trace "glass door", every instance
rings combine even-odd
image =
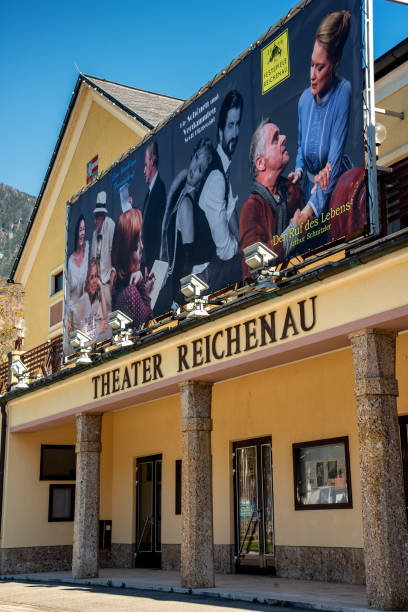
[[[399,419],[400,430],[401,444],[402,457],[403,471],[404,482],[405,494],[407,513],[408,515],[408,416],[400,416]]]
[[[137,459],[136,476],[137,509],[136,510],[136,540],[135,563],[135,567],[161,567],[161,483],[162,455],[157,455]]]
[[[236,569],[239,573],[248,571],[273,573],[275,565],[274,560],[273,488],[272,467],[271,438],[248,440],[234,443],[234,451],[233,455],[234,467],[235,532],[235,547]]]

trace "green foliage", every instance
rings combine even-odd
[[[22,240],[35,203],[35,198],[9,186],[0,183],[0,276],[8,277]]]

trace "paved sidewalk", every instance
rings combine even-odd
[[[195,589],[191,591],[180,587],[180,572],[145,569],[120,569],[100,569],[99,578],[80,580],[73,580],[71,572],[51,572],[41,573],[27,572],[23,574],[2,575],[0,579],[29,580],[40,582],[59,582],[133,588],[137,589],[181,593],[188,593],[215,598],[245,601],[256,601],[273,605],[294,605],[301,608],[334,612],[361,612],[374,609],[367,608],[366,590],[364,586],[284,579],[270,576],[234,575],[226,575],[216,574],[216,586],[212,589]]]

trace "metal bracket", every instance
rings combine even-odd
[[[405,115],[404,111],[400,112],[390,110],[377,107],[374,108],[376,109],[374,109],[376,113],[382,114],[399,118],[399,119],[404,120],[405,116]]]
[[[391,167],[382,166],[377,164],[377,172],[381,172],[386,174],[390,174],[393,172],[393,168]]]

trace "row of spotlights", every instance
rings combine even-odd
[[[205,307],[208,303],[208,296],[200,296],[209,289],[209,285],[193,273],[180,279],[181,290],[190,307],[186,309],[187,314],[182,313],[179,308],[175,316],[190,318],[199,318],[209,316]],[[259,241],[243,249],[245,262],[252,274],[262,279],[264,275],[275,275],[275,268],[271,268],[271,264],[277,257],[276,253]],[[113,342],[117,348],[131,347],[134,343],[130,338],[132,331],[129,326],[132,322],[131,318],[118,309],[108,315],[108,322],[113,331]],[[92,340],[87,334],[80,330],[75,330],[70,337],[70,342],[73,348],[79,350],[79,355],[76,360],[75,364],[88,364],[92,362],[89,354],[91,350],[90,345]],[[26,380],[28,369],[21,360],[17,359],[11,364],[11,369],[18,380],[15,388],[28,388]]]

